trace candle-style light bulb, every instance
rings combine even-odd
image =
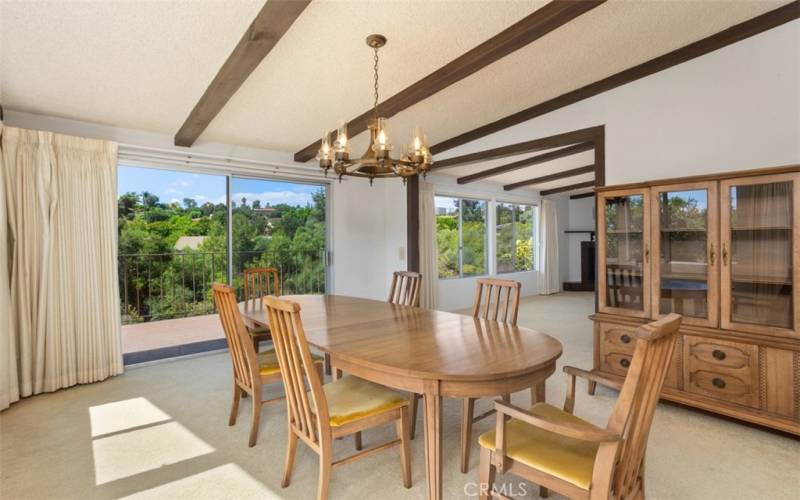
[[[338,130],[336,143],[335,147],[336,147],[337,152],[344,152],[348,149],[347,124],[344,120],[340,120]]]

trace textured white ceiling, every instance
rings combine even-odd
[[[264,2],[235,0],[115,0],[40,0],[36,1],[0,0],[0,101],[9,108],[150,131],[175,133]],[[389,43],[381,52],[381,91],[384,98],[411,84],[542,6],[546,1],[314,0],[201,137],[199,142],[222,142],[287,151],[297,151],[334,126],[339,118],[350,119],[369,108],[372,100],[371,52],[364,44],[365,36],[376,31],[388,35]],[[401,147],[413,125],[419,123],[435,143],[632,66],[785,4],[789,0],[653,1],[611,0],[533,43],[395,116],[390,123],[395,143]],[[355,151],[363,149],[364,133],[357,139]],[[453,169],[441,173],[462,176]]]
[[[0,0],[0,103],[13,109],[105,124],[172,134],[178,129],[262,6],[264,1],[244,0],[194,0],[190,1],[98,0]]]

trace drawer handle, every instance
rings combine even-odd
[[[716,377],[712,379],[712,384],[716,387],[720,389],[724,389],[726,386],[726,384],[724,380],[720,378]]]
[[[723,360],[726,358],[726,354],[723,350],[716,349],[712,352],[712,356],[716,359],[719,360]]]
[[[629,335],[625,334],[623,334],[620,338],[620,341],[621,339],[622,343],[627,344],[631,342],[631,338]]]
[[[624,358],[620,360],[620,365],[625,368],[628,368],[630,364],[630,362],[628,359]]]

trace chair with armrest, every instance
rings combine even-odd
[[[496,401],[497,427],[478,438],[481,448],[480,471],[480,499],[506,498],[491,489],[496,472],[515,474],[540,485],[540,496],[546,496],[549,489],[574,499],[644,499],[644,464],[647,441],[654,413],[677,339],[682,316],[671,314],[661,319],[636,329],[637,342],[629,370],[606,428],[598,427],[573,415],[576,378],[581,377],[595,383],[616,385],[601,376],[572,367],[563,368],[568,376],[568,390],[563,410],[544,403],[538,403],[525,410],[504,402]]]
[[[317,500],[327,499],[330,476],[332,468],[399,444],[403,484],[407,488],[411,487],[408,402],[406,395],[377,384],[348,375],[323,386],[321,373],[311,368],[314,364],[305,335],[300,314],[300,306],[296,303],[269,296],[264,298],[288,403],[288,444],[282,488],[290,485],[298,438],[319,455],[320,465]],[[371,448],[334,462],[332,446],[333,439],[350,435],[380,425],[393,422],[396,426],[397,439]]]

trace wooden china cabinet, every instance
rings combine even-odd
[[[800,245],[800,165],[793,166],[597,188],[598,234],[598,312],[591,317],[594,322],[594,369],[620,384],[626,374],[634,348],[633,332],[638,325],[672,312],[684,315],[680,336],[662,394],[662,398],[800,435]]]

